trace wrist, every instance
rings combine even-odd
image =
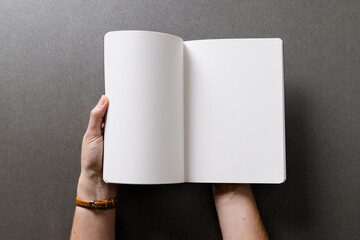
[[[81,174],[79,178],[77,190],[77,197],[84,200],[89,200],[93,201],[96,200],[100,201],[116,197],[117,189],[116,185],[114,184],[109,184],[104,182],[102,178],[103,177],[98,177],[88,178],[88,177]]]
[[[217,206],[230,206],[234,204],[238,204],[238,200],[239,201],[253,200],[253,196],[250,184],[213,184],[213,195],[214,201]]]

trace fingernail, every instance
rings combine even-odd
[[[102,96],[99,101],[100,106],[101,105],[104,105],[105,101],[105,95],[102,95]]]

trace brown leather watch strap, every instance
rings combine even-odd
[[[105,210],[107,209],[111,209],[115,208],[118,204],[118,200],[114,198],[102,201],[88,201],[82,200],[76,197],[76,205],[81,207],[93,209],[101,209]]]

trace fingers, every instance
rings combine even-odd
[[[105,123],[103,122],[101,126],[101,131],[103,135],[104,131]]]
[[[109,102],[108,98],[104,95],[102,95],[97,105],[91,110],[89,122],[87,130],[87,134],[92,135],[101,135],[104,127],[103,119],[106,113],[108,106]]]

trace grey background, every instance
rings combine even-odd
[[[279,37],[284,40],[287,158],[287,182],[281,185],[254,185],[253,189],[265,225],[272,239],[358,239],[360,235],[360,147],[360,78],[360,1],[354,1],[185,1],[38,1],[20,1],[2,0],[0,4],[0,174],[0,239],[66,239],[70,235],[80,163],[81,140],[86,128],[89,112],[104,92],[103,73],[103,35],[110,30],[138,29],[159,31],[178,35],[185,40],[211,38]],[[117,235],[123,239],[222,239],[209,184],[179,184],[167,186],[119,186],[120,207],[117,216]]]

